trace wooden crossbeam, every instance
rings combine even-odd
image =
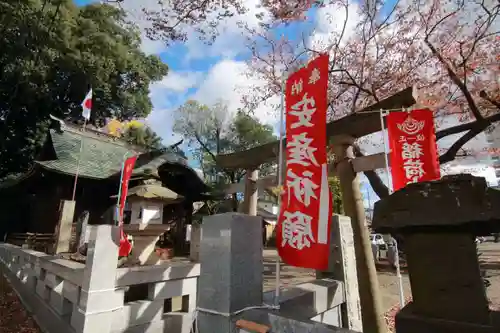
[[[352,162],[353,168],[355,172],[361,172],[385,168],[385,164],[384,153],[380,153],[372,155],[355,158]],[[263,177],[259,179],[255,182],[258,190],[263,190],[278,186],[278,178],[276,174]],[[225,194],[243,193],[245,189],[245,182],[237,183],[230,184],[224,189]],[[334,165],[333,163],[329,165],[329,175],[335,175]]]
[[[381,130],[380,115],[376,112],[369,112],[372,111],[394,109],[413,106],[417,101],[417,89],[414,87],[409,87],[379,102],[347,116],[331,122],[327,124],[327,137],[329,138],[335,135],[347,135],[355,138],[359,138],[369,134],[377,132]],[[264,163],[276,161],[279,150],[280,142],[278,140],[243,151],[227,154],[217,156],[217,166],[227,169],[249,169],[256,168]]]

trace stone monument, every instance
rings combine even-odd
[[[500,328],[495,321],[496,313],[490,311],[484,285],[480,273],[475,240],[476,236],[489,234],[500,230],[500,191],[488,188],[485,179],[468,175],[445,176],[437,181],[412,184],[375,203],[372,226],[377,232],[397,233],[403,236],[413,300],[396,315],[396,333],[468,332],[500,332]]]

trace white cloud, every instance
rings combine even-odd
[[[360,15],[358,15],[359,5],[353,2],[348,3],[347,7],[336,2],[335,3],[326,5],[318,9],[316,16],[316,26],[308,41],[308,47],[318,50],[325,49],[334,43],[338,38],[342,38],[340,43],[345,43],[353,34],[358,23],[359,23]]]
[[[270,21],[270,15],[268,11],[261,6],[261,0],[247,0],[243,3],[246,8],[246,12],[242,14],[236,14],[219,22],[217,27],[218,35],[214,43],[208,47],[204,42],[199,40],[199,33],[195,32],[195,28],[210,30],[208,23],[203,24],[199,27],[191,27],[188,29],[189,33],[189,38],[185,44],[188,49],[188,59],[199,59],[207,57],[214,57],[221,56],[225,58],[232,58],[237,55],[246,50],[246,38],[248,35],[243,26],[260,31],[260,23]],[[216,12],[208,16],[207,22],[211,21],[220,13]]]
[[[189,89],[195,87],[199,83],[203,76],[203,73],[199,72],[181,71],[183,72],[170,71],[168,75],[164,77],[161,81],[156,82],[152,84],[152,89],[164,89],[169,91],[174,92],[180,93],[185,92]]]
[[[182,73],[174,72],[159,82],[152,85],[150,96],[155,108],[148,117],[147,122],[164,140],[167,144],[172,143],[180,138],[172,133],[173,117],[173,109],[178,105],[182,104],[187,99],[194,99],[204,104],[212,105],[220,99],[226,102],[230,111],[234,113],[240,108],[245,108],[241,98],[252,91],[253,87],[263,85],[264,81],[253,78],[248,78],[245,74],[248,69],[246,63],[232,60],[223,60],[211,68],[204,78],[201,73],[186,72]],[[261,104],[254,112],[255,117],[262,122],[276,127],[278,114],[276,108],[281,100],[276,96]],[[198,88],[193,96],[186,96],[186,90],[193,87]]]
[[[246,13],[240,14],[236,14],[220,21],[216,28],[217,34],[217,38],[213,44],[208,46],[204,41],[200,40],[200,34],[197,30],[213,31],[213,29],[210,24],[223,10],[211,13],[203,23],[197,26],[180,25],[179,27],[187,33],[188,39],[184,44],[188,50],[186,60],[220,56],[227,57],[233,57],[245,49],[245,32],[242,26],[245,25],[252,29],[259,29],[259,23],[268,21],[270,17],[269,12],[261,7],[261,0],[245,0]],[[152,27],[152,23],[143,11],[145,9],[152,12],[159,11],[163,7],[168,6],[168,2],[164,2],[156,0],[125,0],[120,3],[120,7],[126,11],[130,20],[134,22],[140,29],[142,33],[142,49],[145,53],[152,54],[159,54],[167,50],[166,44],[162,41],[156,40],[150,40],[146,35],[146,29]]]
[[[162,53],[166,48],[164,41],[153,40],[149,39],[146,34],[146,29],[151,28],[153,23],[147,19],[147,17],[143,11],[143,9],[152,10],[158,10],[161,6],[158,0],[143,0],[139,1],[135,0],[124,0],[123,2],[119,2],[117,5],[127,13],[128,19],[134,23],[140,29],[142,42],[141,49],[147,54],[157,54]]]
[[[248,78],[245,73],[248,69],[246,63],[232,60],[223,60],[214,66],[209,72],[193,98],[208,105],[214,104],[219,98],[227,101],[230,110],[234,112],[239,108],[244,108],[241,97],[252,92],[253,87],[258,86],[262,86],[265,82],[255,78]],[[277,113],[275,108],[279,103],[279,97],[276,96],[259,106],[254,112],[255,116],[263,123],[274,125],[277,119]]]

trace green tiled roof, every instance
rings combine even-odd
[[[104,179],[120,173],[124,159],[131,156],[141,154],[142,152],[121,141],[114,141],[109,138],[98,138],[90,134],[69,131],[59,132],[51,129],[50,135],[57,159],[45,161],[37,161],[38,164],[47,169],[57,172],[74,175],[78,166],[79,172],[79,177],[98,179]],[[174,163],[185,164],[185,159],[179,155],[171,152],[166,152],[143,164],[138,161],[132,175],[140,175],[145,173],[148,169],[155,171],[162,165],[166,163]]]
[[[76,173],[77,167],[79,170],[79,177],[102,179],[110,177],[120,171],[124,158],[126,154],[132,155],[139,153],[127,147],[123,144],[113,142],[97,138],[81,133],[75,133],[70,131],[58,132],[51,129],[50,134],[57,159],[46,161],[36,161],[43,167],[55,171],[72,175]],[[79,157],[80,160],[78,167],[78,161]]]
[[[127,156],[139,155],[132,176],[143,176],[149,174],[158,176],[160,171],[163,175],[161,180],[166,182],[165,186],[185,197],[196,201],[203,200],[210,189],[193,169],[187,165],[187,159],[174,151],[158,152],[145,152],[142,148],[131,145],[103,134],[90,131],[83,132],[70,128],[62,132],[54,130],[50,131],[46,148],[53,149],[56,156],[49,160],[41,160],[34,162],[39,166],[48,170],[74,176],[79,162],[79,177],[95,179],[102,179],[119,177],[124,159]],[[0,189],[11,187],[36,172],[37,168],[33,168],[27,173],[5,178],[0,180]],[[83,149],[80,148],[83,142]]]

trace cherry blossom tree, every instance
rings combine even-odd
[[[325,3],[313,3],[321,9],[328,5],[335,9],[336,21],[330,23],[336,27],[320,40],[305,36],[301,40],[276,37],[271,26],[266,31],[253,31],[253,38],[249,45],[253,55],[249,63],[251,70],[249,75],[259,77],[267,83],[263,86],[254,88],[254,95],[244,97],[246,104],[251,108],[280,92],[283,72],[292,71],[318,52],[330,53],[329,116],[332,121],[383,99],[407,87],[416,85],[419,90],[418,105],[433,108],[438,128],[437,140],[454,135],[460,135],[439,157],[442,164],[452,161],[468,142],[500,120],[500,2],[493,0],[456,1],[424,0],[413,0],[400,1],[388,8],[388,4],[378,1],[360,5],[348,0],[336,0]],[[374,171],[365,173],[376,193],[381,197],[388,196],[388,189]],[[356,150],[358,156],[363,155],[363,142],[361,139]],[[447,125],[452,117],[458,125],[451,126]],[[337,16],[343,16],[343,22],[339,24]],[[302,19],[301,15],[295,14],[295,19]]]
[[[161,40],[167,44],[178,41],[183,42],[190,38],[199,38],[208,43],[213,43],[220,33],[219,28],[220,23],[236,15],[242,15],[249,11],[249,2],[244,0],[141,0],[140,10],[151,24],[147,29],[147,34],[150,39]],[[279,0],[260,0],[258,5],[259,11],[254,15],[263,20],[266,15],[270,20],[270,25],[292,21],[306,18],[305,14],[310,7],[323,5],[324,1],[308,0],[293,0],[289,1]],[[131,0],[104,0],[105,2],[119,6],[126,10],[124,3]]]

